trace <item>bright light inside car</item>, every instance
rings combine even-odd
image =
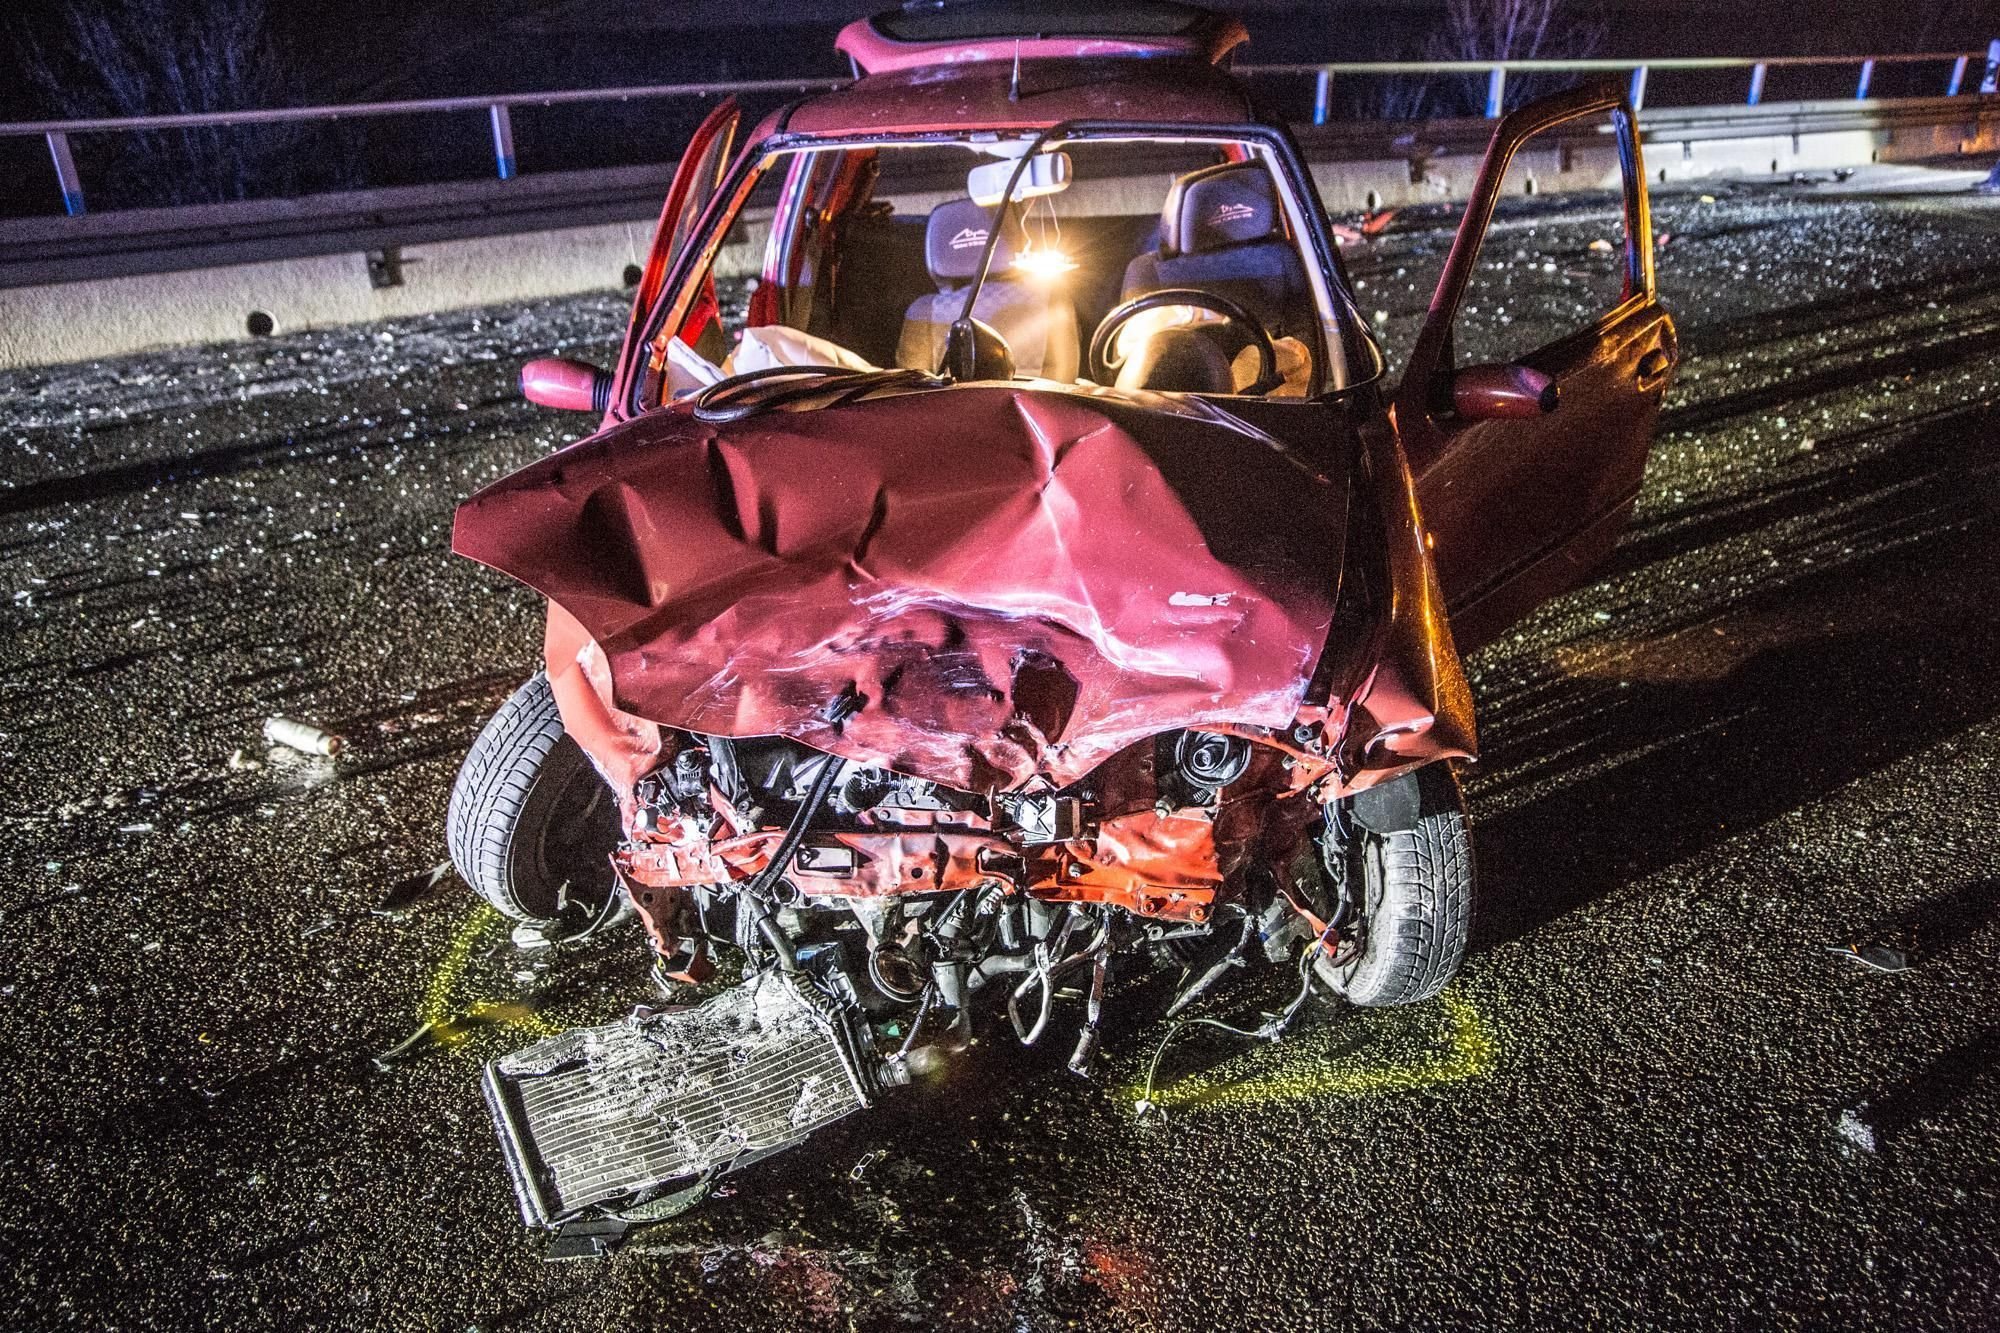
[[[1078,267],[1074,261],[1060,251],[1052,249],[1030,249],[1017,254],[1011,266],[1037,282],[1052,282]]]

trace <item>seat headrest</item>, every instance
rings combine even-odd
[[[929,217],[926,236],[926,265],[933,280],[940,284],[968,282],[976,275],[981,254],[988,239],[992,210],[967,199],[945,203],[933,209]],[[994,254],[992,277],[1004,277],[1018,250],[1011,236],[1003,234]]]
[[[1282,222],[1274,183],[1262,163],[1224,163],[1179,177],[1170,190],[1162,214],[1161,252],[1169,256],[1201,253],[1262,240],[1282,233]]]

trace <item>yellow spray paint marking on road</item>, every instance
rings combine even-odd
[[[500,921],[500,915],[490,904],[480,903],[455,934],[446,953],[435,970],[425,992],[419,1018],[428,1025],[434,1042],[448,1047],[460,1045],[475,1027],[523,1028],[539,1038],[555,1035],[560,1029],[526,1005],[516,1002],[479,1001],[462,1010],[453,1011],[452,1001],[474,949],[481,937]]]
[[[1325,1096],[1354,1098],[1422,1089],[1476,1078],[1490,1072],[1497,1059],[1498,1045],[1472,1002],[1449,991],[1442,998],[1449,1026],[1445,1048],[1411,1062],[1348,1066],[1330,1063],[1274,1071],[1227,1084],[1196,1075],[1155,1091],[1151,1100],[1163,1107],[1190,1108],[1267,1103],[1273,1101]],[[1294,1048],[1290,1064],[1299,1065],[1306,1052]]]

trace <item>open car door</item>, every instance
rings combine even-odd
[[[632,376],[643,363],[642,327],[664,288],[670,270],[722,178],[741,115],[736,99],[728,98],[716,106],[695,130],[678,164],[663,205],[636,294],[610,398],[614,414],[627,399]]]
[[[1575,585],[1612,547],[1636,499],[1658,410],[1678,355],[1672,321],[1656,300],[1647,188],[1632,110],[1615,91],[1584,89],[1534,102],[1502,119],[1496,130],[1395,401],[1395,414],[1458,646],[1467,652],[1490,640],[1539,603]],[[1455,327],[1511,163],[1528,141],[1547,134],[1566,163],[1593,124],[1607,120],[1616,147],[1624,220],[1622,296],[1593,323],[1503,365],[1460,366]]]

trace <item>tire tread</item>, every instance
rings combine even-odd
[[[447,809],[447,840],[450,857],[460,876],[498,910],[514,920],[543,920],[545,915],[524,900],[510,873],[514,836],[533,787],[549,756],[567,737],[546,675],[540,672],[515,691],[483,728],[461,765]]]

